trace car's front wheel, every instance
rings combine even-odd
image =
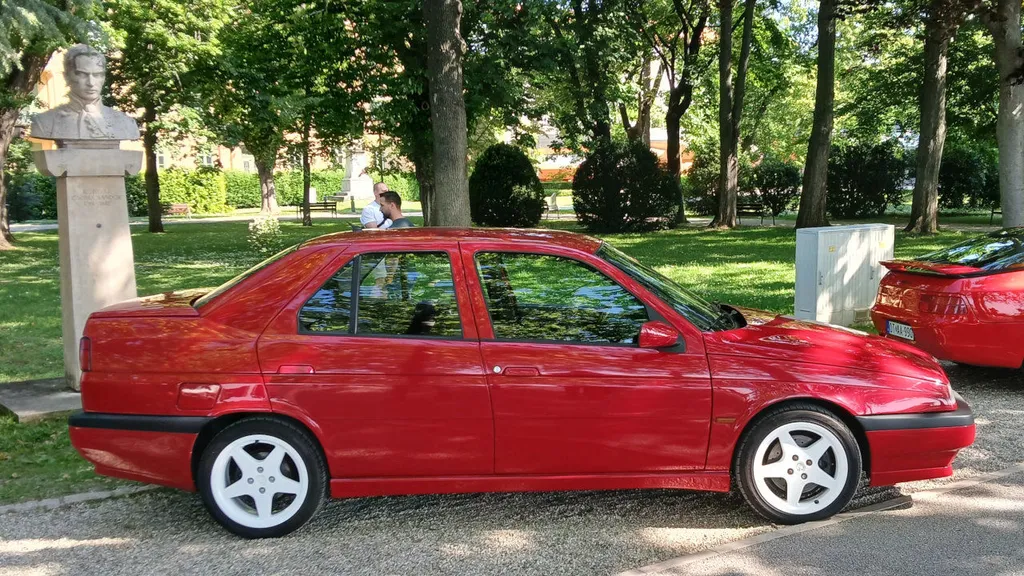
[[[322,505],[327,492],[328,476],[322,456],[308,433],[292,423],[268,417],[252,417],[232,424],[217,434],[203,452],[198,468],[197,483],[205,505],[215,519],[230,531],[247,538],[280,537],[293,531],[308,521]]]
[[[852,499],[860,482],[861,470],[861,457],[857,441],[847,426],[831,412],[813,405],[796,405],[779,408],[765,415],[745,434],[738,449],[735,472],[738,485],[747,502],[759,513],[771,521],[783,524],[794,524],[827,518],[842,510]]]

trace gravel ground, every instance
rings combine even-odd
[[[97,503],[73,505],[50,511],[15,512],[0,516],[0,576],[12,574],[252,574],[539,574],[609,574],[672,558],[771,530],[738,496],[667,491],[632,491],[535,494],[498,494],[375,498],[331,502],[309,525],[288,537],[273,541],[242,541],[227,534],[210,519],[195,495],[164,490]],[[974,408],[978,425],[978,442],[958,457],[956,480],[1002,469],[1024,459],[1019,437],[1024,424],[1024,373],[950,366],[946,367],[956,388]],[[945,480],[907,484],[898,489],[868,490],[857,499],[855,507],[949,482]]]

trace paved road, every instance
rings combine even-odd
[[[496,575],[613,574],[697,552],[772,530],[736,496],[666,491],[631,491],[548,494],[498,494],[377,498],[332,502],[308,526],[286,538],[273,541],[243,541],[228,535],[212,522],[195,495],[171,491],[158,491],[96,503],[72,505],[51,511],[14,512],[0,515],[0,576],[31,574],[217,574],[445,574]],[[913,509],[862,519],[747,550],[731,558],[735,565],[706,563],[698,567],[718,576],[773,575],[872,576],[876,574],[1018,574],[1008,567],[1021,560],[1019,543],[1024,521],[1024,480],[1016,476],[1011,481],[987,484],[943,496],[933,504],[920,502]],[[1020,372],[969,369],[949,366],[954,386],[974,405],[979,425],[979,441],[957,459],[957,476],[975,478],[1024,460],[1020,436],[1024,423],[1024,378]],[[943,482],[905,484],[901,489],[911,493]],[[933,558],[947,558],[955,570],[935,569]],[[892,491],[862,498],[861,504],[894,495]],[[956,572],[971,566],[991,566],[990,570]],[[861,561],[852,557],[863,553],[873,560]],[[931,563],[918,571],[919,562]]]
[[[726,576],[788,576],[809,575],[848,576],[910,576],[929,575],[962,576],[1024,575],[1024,548],[1020,544],[1024,531],[1024,474],[1019,473],[1009,477],[946,493],[937,498],[917,501],[911,509],[873,514],[823,528],[770,541],[694,563],[682,568],[651,573],[665,575]]]
[[[258,214],[245,214],[187,219],[182,218],[164,219],[162,223],[166,225],[185,224],[198,224],[222,222],[247,221],[251,220]],[[49,231],[58,229],[58,223],[34,224],[12,223],[11,228],[12,232],[16,233]],[[281,220],[298,220],[302,218],[295,215],[293,209],[286,209],[277,217]],[[342,219],[359,219],[359,214],[338,211],[337,218]],[[144,226],[149,223],[144,220],[131,220],[129,226]],[[331,216],[324,216],[315,212],[312,217],[317,220],[330,220],[335,218]],[[408,212],[406,216],[422,216],[422,212]]]

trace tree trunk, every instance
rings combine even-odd
[[[162,207],[160,203],[160,192],[156,151],[157,139],[156,129],[153,127],[156,121],[156,111],[150,107],[145,107],[143,118],[143,141],[145,161],[145,172],[144,177],[146,190],[149,225],[149,233],[164,233],[162,222]]]
[[[745,0],[744,9],[744,23],[740,57],[735,89],[732,82],[732,64],[731,60],[732,34],[731,26],[722,25],[719,60],[720,76],[720,155],[719,202],[716,218],[712,221],[712,226],[724,228],[734,228],[738,225],[737,214],[738,192],[738,154],[740,134],[739,129],[745,92],[745,85],[752,40],[752,30],[755,0]],[[732,0],[720,0],[721,19],[722,23],[732,23]]]
[[[809,141],[807,160],[803,176],[802,189],[796,227],[801,228],[828,225],[826,210],[826,198],[827,168],[830,149],[833,120],[836,28],[835,23],[835,0],[821,0],[818,15],[818,37],[817,82],[812,131]]]
[[[259,178],[261,193],[261,214],[277,214],[279,210],[276,198],[276,187],[274,179],[274,171],[275,163],[272,161],[268,163],[264,160],[256,159],[255,163]]]
[[[941,0],[932,3],[931,15],[926,21],[926,35],[924,49],[925,65],[924,80],[920,97],[920,108],[921,112],[919,141],[916,159],[916,176],[910,221],[904,231],[931,234],[938,232],[938,185],[941,162],[946,134],[945,114],[947,77],[947,58],[948,50],[955,28],[951,29],[944,25],[938,12]]]
[[[985,21],[993,36],[995,48],[995,60],[1000,77],[999,106],[996,133],[999,152],[999,180],[1004,227],[1015,227],[1024,225],[1024,86],[1021,82],[1024,74],[1024,50],[1021,31],[1021,0],[999,0],[996,14],[986,15]]]
[[[428,201],[430,205],[430,221],[433,226],[471,227],[467,173],[467,129],[465,105],[463,95],[463,57],[467,48],[459,32],[462,12],[462,0],[427,0],[424,4],[427,33],[428,69],[433,139],[434,193]]]
[[[8,109],[0,111],[0,251],[13,248],[14,238],[10,231],[10,217],[7,207],[7,192],[5,178],[5,168],[9,149],[15,134],[15,125],[18,115],[18,109]]]
[[[670,93],[668,110],[666,114],[666,126],[667,134],[666,153],[667,167],[674,184],[679,190],[680,205],[674,223],[678,225],[687,223],[685,212],[685,192],[681,184],[680,141],[680,121],[682,114],[678,112],[678,96],[674,96]]]
[[[310,206],[309,191],[311,184],[310,157],[310,140],[311,122],[308,117],[304,122],[303,129],[302,152],[303,188],[302,207],[302,226],[307,227],[312,225],[311,211]]]

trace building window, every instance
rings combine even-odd
[[[158,153],[156,158],[157,168],[161,169],[165,168],[166,164],[166,157],[164,153]]]
[[[214,159],[213,155],[209,154],[203,154],[201,157],[201,162],[203,166],[211,167],[214,166]]]
[[[250,172],[251,170],[251,166],[250,162],[247,160],[243,162],[243,171],[246,172]]]

